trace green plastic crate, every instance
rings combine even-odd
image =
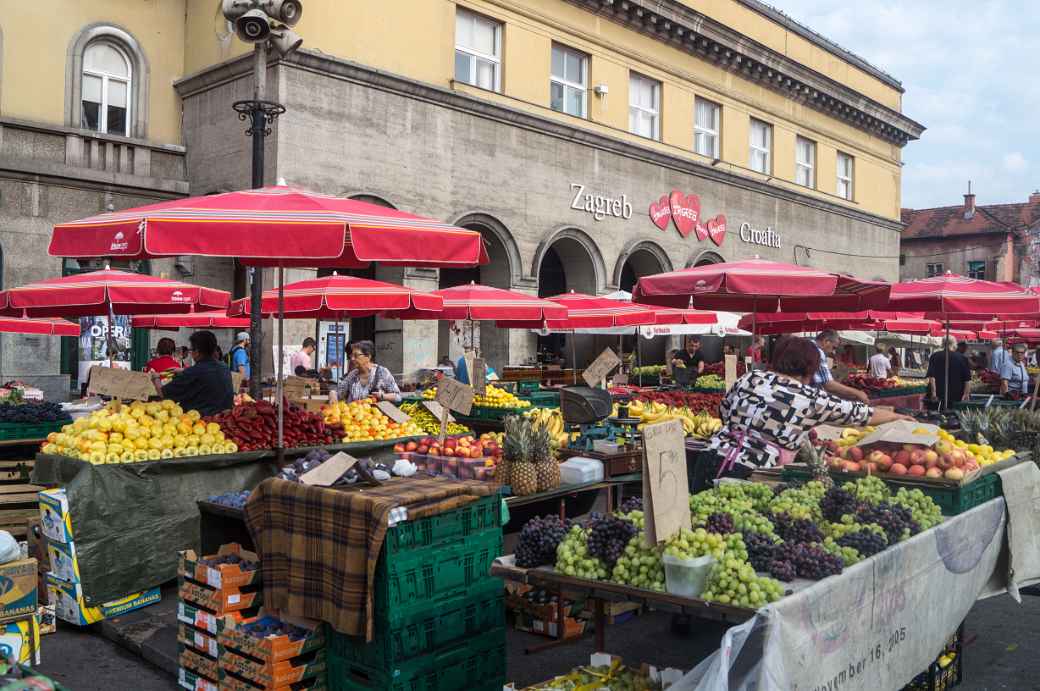
[[[521,398],[531,402],[532,407],[545,407],[552,408],[559,407],[560,403],[560,395],[558,391],[536,391],[522,396]]]
[[[502,582],[496,578],[491,578],[484,584],[470,589],[465,593],[442,601],[432,608],[426,603],[418,603],[410,608],[396,608],[377,614],[373,641],[366,644],[363,638],[344,635],[327,628],[328,652],[350,662],[385,671],[408,660],[458,643],[504,626],[504,592]]]
[[[528,407],[522,408],[496,408],[473,405],[469,416],[454,415],[458,420],[464,424],[466,420],[481,421],[500,421],[511,415],[521,415],[532,409]]]
[[[330,649],[328,653],[328,687],[330,691],[500,691],[505,682],[506,659],[505,628],[501,628],[433,653],[404,661],[389,671],[376,669],[343,658]]]
[[[412,521],[405,521],[389,529],[385,538],[383,552],[390,557],[406,551],[440,546],[488,530],[502,530],[501,498],[497,493],[480,499],[458,509]]]
[[[50,422],[34,424],[16,423],[0,423],[0,440],[19,440],[24,439],[28,440],[43,439],[49,434],[53,432],[60,432],[63,426],[71,423],[71,419],[59,422]]]
[[[519,394],[527,394],[539,391],[540,387],[540,381],[536,379],[532,380],[522,380],[516,382],[516,389]]]
[[[424,603],[431,607],[438,606],[440,601],[460,594],[490,578],[489,573],[493,561],[502,554],[503,539],[501,528],[478,533],[447,544],[421,549],[382,555],[376,567],[374,596],[376,611],[384,611]]]

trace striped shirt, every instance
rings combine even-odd
[[[367,384],[362,381],[360,371],[356,369],[350,371],[340,382],[337,388],[337,393],[340,399],[350,402],[367,398],[376,390],[386,394],[399,395],[400,390],[392,374],[386,367],[379,365],[374,365],[370,371]]]

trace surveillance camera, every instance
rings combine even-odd
[[[296,25],[302,16],[302,3],[298,0],[260,0],[259,5],[262,10],[271,18],[281,22],[290,27]]]
[[[297,34],[287,27],[279,27],[272,30],[270,38],[273,46],[282,57],[286,57],[300,47],[304,40]]]
[[[235,28],[237,37],[244,42],[251,43],[258,43],[266,40],[270,35],[271,30],[270,21],[267,15],[260,10],[254,9],[245,13],[235,21]]]
[[[233,22],[246,13],[252,6],[252,0],[222,0],[222,12],[224,17],[229,21]]]

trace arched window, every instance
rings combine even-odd
[[[68,53],[66,89],[66,118],[69,126],[106,134],[137,138],[146,137],[150,69],[146,58],[137,40],[128,31],[109,24],[93,24],[85,27],[75,35],[69,45]]]
[[[130,131],[130,95],[132,87],[132,71],[130,62],[124,52],[108,41],[99,41],[89,45],[84,52],[82,78],[81,128],[129,137]]]

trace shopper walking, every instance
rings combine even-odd
[[[236,342],[228,354],[229,365],[232,372],[241,373],[246,381],[250,379],[251,364],[249,359],[250,337],[249,333],[244,331],[237,333]]]
[[[883,344],[875,343],[876,353],[868,360],[868,369],[870,376],[881,379],[889,378],[892,367],[892,363]]]
[[[943,407],[951,403],[968,399],[970,395],[971,368],[967,358],[957,352],[957,339],[950,335],[943,340],[945,348],[932,353],[929,358],[926,376],[928,380],[930,400]]]

